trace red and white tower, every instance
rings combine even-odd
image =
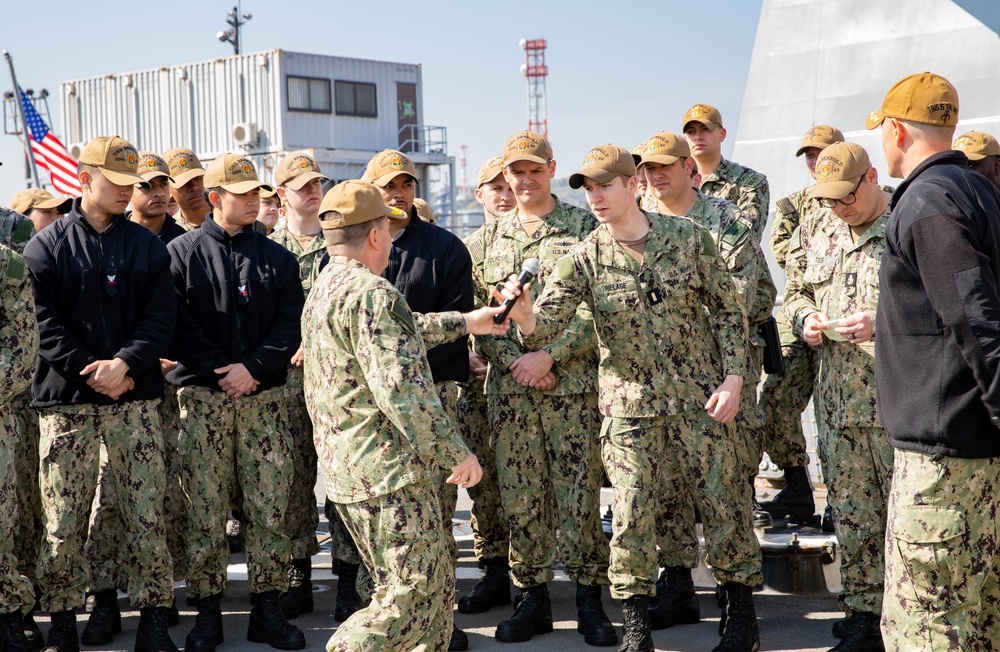
[[[545,82],[548,72],[545,62],[545,51],[548,43],[543,39],[535,39],[531,40],[521,39],[519,45],[526,53],[526,62],[520,68],[527,81],[528,129],[537,132],[547,138],[546,86]]]

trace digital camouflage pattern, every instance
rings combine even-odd
[[[456,485],[446,483],[445,480],[451,471],[439,470],[435,483],[442,516],[442,531],[441,535],[446,544],[453,566],[458,564],[458,546],[454,536],[452,520],[457,509],[458,489]],[[454,381],[443,381],[434,384],[440,401],[444,410],[451,422],[457,426],[458,422],[458,384]]]
[[[855,344],[849,341],[832,341],[825,336],[818,348],[819,363],[815,388],[819,453],[828,490],[828,502],[833,508],[839,543],[842,547],[841,572],[843,592],[840,598],[847,610],[880,613],[883,584],[883,532],[891,473],[892,451],[876,412],[874,342]],[[802,223],[790,244],[786,270],[785,312],[800,338],[804,318],[819,310],[833,320],[860,312],[869,312],[876,325],[879,265],[885,244],[884,235],[889,213],[888,207],[854,243],[850,227],[829,211]]]
[[[182,485],[188,498],[188,594],[197,597],[219,594],[226,588],[229,550],[225,537],[231,490],[235,482],[242,490],[242,523],[251,593],[288,589],[287,569],[290,562],[290,543],[284,527],[293,470],[287,423],[287,393],[285,387],[279,386],[251,395],[233,399],[221,391],[198,386],[187,386],[178,389],[181,429],[178,449],[182,462]]]
[[[786,258],[792,237],[795,230],[805,218],[815,213],[821,212],[826,210],[820,203],[818,199],[812,197],[812,186],[796,191],[784,198],[777,200],[776,205],[776,217],[772,226],[770,241],[771,252],[779,266],[783,269],[786,267]]]
[[[12,403],[29,386],[39,345],[39,337],[34,318],[34,303],[23,258],[7,246],[0,244],[0,614],[27,612],[34,604],[33,588],[29,579],[19,572],[15,546],[15,534],[18,529],[19,513],[15,450],[22,436]]]
[[[312,424],[306,408],[303,390],[303,373],[300,367],[289,366],[286,387],[289,395],[288,408],[288,423],[293,455],[293,476],[286,519],[286,532],[291,540],[292,559],[306,559],[318,553],[319,547],[316,537],[319,519],[314,492],[317,476],[317,456],[313,439]],[[320,264],[326,252],[325,242],[322,233],[318,234],[303,248],[295,237],[284,227],[270,234],[270,239],[282,245],[296,258],[299,266],[299,278],[306,297],[320,272]]]
[[[446,540],[440,535],[445,525],[435,481],[470,454],[441,403],[431,377],[424,339],[446,341],[446,334],[421,333],[404,297],[393,285],[353,259],[332,255],[328,266],[319,277],[303,309],[305,396],[314,425],[314,438],[328,494],[357,545],[363,564],[371,570],[375,587],[370,604],[343,623],[326,646],[328,650],[378,649],[382,650],[445,649],[451,636],[455,578]],[[421,321],[424,325],[435,323],[448,333],[464,332],[464,318],[458,313],[444,313]]]
[[[14,536],[14,550],[18,559],[19,571],[34,583],[41,539],[43,535],[41,501],[38,472],[39,468],[39,436],[38,413],[31,405],[32,398],[30,387],[19,394],[12,403],[12,409],[17,422],[20,435],[14,446],[14,464],[17,481],[17,494],[19,515]]]
[[[998,569],[997,498],[1000,494],[1000,458],[964,459],[895,449],[893,458],[894,468],[888,506],[885,593],[881,627],[884,644],[887,650],[922,650],[932,652],[958,652],[994,649],[1000,638],[1000,585]]]
[[[51,407],[40,410],[40,478],[45,535],[40,552],[37,576],[42,593],[41,604],[45,611],[65,611],[82,606],[88,579],[84,549],[88,513],[97,488],[101,442],[105,444],[119,500],[118,505],[127,542],[122,552],[122,566],[133,605],[167,607],[173,602],[173,578],[163,519],[163,489],[165,482],[163,443],[157,409],[158,399],[150,401],[127,401],[109,405],[83,404]]]
[[[33,223],[25,216],[8,208],[0,207],[0,245],[11,249],[19,255],[23,254],[24,246],[35,233]]]
[[[719,569],[747,583],[759,582],[760,556],[749,518],[749,485],[731,472],[736,463],[736,434],[727,426],[679,427],[683,424],[700,424],[706,401],[727,374],[741,375],[746,367],[746,325],[737,292],[710,233],[687,219],[667,219],[647,213],[651,224],[642,264],[635,261],[612,237],[605,227],[600,227],[558,264],[535,304],[537,331],[523,341],[531,347],[557,337],[582,300],[593,309],[599,354],[599,409],[607,418],[602,441],[605,465],[615,487],[613,546],[623,546],[612,554],[611,574],[615,595],[628,597],[628,590],[647,595],[657,570],[652,551],[658,500],[632,492],[647,471],[647,460],[656,456],[671,462],[661,474],[670,487],[682,481],[694,487],[702,501],[726,506],[705,526],[726,533],[727,540],[707,536],[713,554],[718,551]],[[673,424],[664,455],[648,440],[663,437],[668,424]],[[655,484],[646,490],[662,496],[663,489]],[[688,508],[691,504],[690,494],[684,494]],[[641,544],[640,550],[623,547]]]
[[[749,168],[723,158],[718,168],[709,175],[703,176],[700,191],[706,194],[726,200],[736,205],[747,217],[753,225],[755,239],[761,243],[768,216],[770,197],[768,184],[766,176]]]
[[[599,497],[601,481],[598,435],[599,418],[595,410],[596,366],[595,337],[590,309],[578,302],[578,312],[562,333],[543,347],[554,359],[555,387],[543,391],[521,386],[507,368],[522,355],[537,349],[522,347],[512,331],[503,337],[476,337],[475,345],[489,363],[485,387],[497,466],[501,501],[510,532],[509,562],[514,583],[522,589],[550,581],[555,550],[555,527],[560,529],[559,551],[570,576],[586,585],[607,584],[608,545],[601,528]],[[526,233],[515,209],[484,225],[468,239],[478,306],[490,303],[492,289],[502,284],[510,274],[519,272],[525,259],[538,258],[540,266],[537,278],[543,279],[569,251],[598,225],[592,213],[555,199],[555,207],[530,234]],[[541,283],[532,285],[532,298],[539,294]],[[549,509],[554,498],[558,510]]]

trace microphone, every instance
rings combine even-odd
[[[538,273],[540,268],[540,264],[538,258],[530,258],[523,261],[521,272],[517,282],[519,289],[532,280]],[[503,323],[507,318],[511,310],[516,299],[505,298],[499,307],[503,308],[502,312],[493,317],[494,323],[499,324]]]

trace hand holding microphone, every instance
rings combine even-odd
[[[540,268],[540,264],[538,258],[530,258],[523,261],[521,272],[517,280],[517,290],[521,290],[526,285],[531,282],[538,273]],[[500,305],[501,312],[493,317],[494,323],[500,324],[506,320],[518,297],[506,297]]]

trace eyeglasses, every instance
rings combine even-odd
[[[847,206],[854,204],[857,200],[856,193],[865,177],[863,174],[858,180],[858,181],[851,193],[840,199],[824,198],[819,198],[819,203],[826,208],[834,208],[837,204],[841,204]]]

